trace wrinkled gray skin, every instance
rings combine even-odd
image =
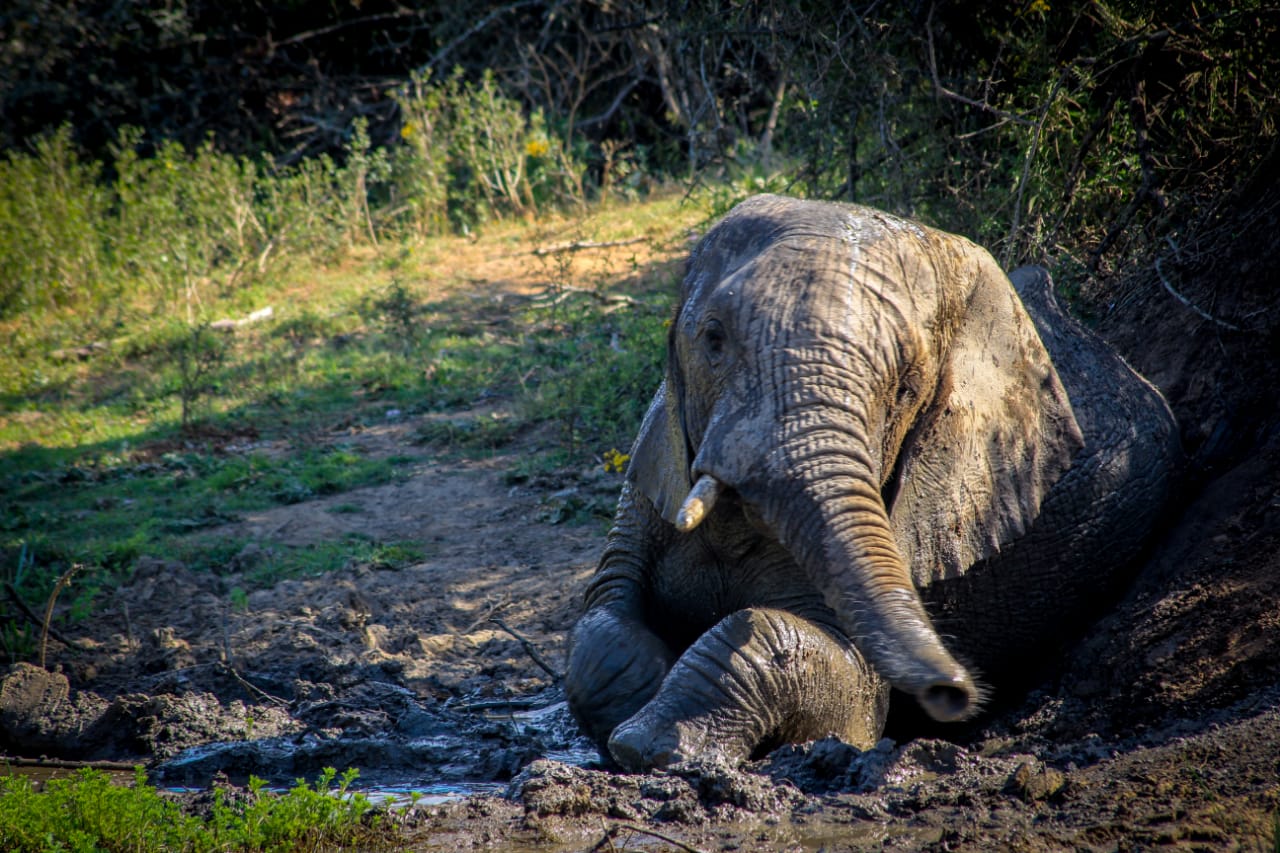
[[[738,205],[694,249],[670,335],[667,373],[638,436],[612,531],[572,637],[566,687],[571,708],[586,731],[624,767],[638,770],[715,752],[734,761],[771,746],[834,734],[861,748],[874,744],[883,729],[890,685],[911,695],[937,721],[963,720],[976,712],[984,695],[974,672],[993,678],[1027,665],[1136,550],[1160,510],[1178,454],[1175,424],[1159,393],[1055,306],[1046,272],[1028,267],[1006,277],[987,252],[968,241],[865,208],[761,196]],[[949,641],[941,640],[929,612],[942,620]]]

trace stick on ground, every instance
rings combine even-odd
[[[538,666],[551,676],[554,682],[558,684],[562,681],[563,675],[555,670],[542,656],[532,642],[508,626],[500,618],[492,617],[489,621],[507,633],[520,642],[525,651]]]

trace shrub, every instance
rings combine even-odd
[[[0,316],[27,309],[56,307],[97,291],[103,275],[103,230],[108,212],[109,194],[99,181],[100,167],[97,162],[82,162],[72,143],[70,127],[64,126],[55,133],[35,141],[33,154],[8,152],[0,163],[0,266]]]
[[[464,229],[495,216],[535,214],[541,205],[575,203],[583,201],[582,167],[575,161],[560,138],[550,130],[540,110],[534,110],[527,119],[519,103],[503,94],[491,72],[484,73],[478,83],[470,83],[458,72],[436,85],[425,74],[416,75],[396,95],[401,111],[401,138],[405,145],[396,161],[397,187],[404,200],[412,231],[434,233],[445,220]]]

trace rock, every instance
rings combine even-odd
[[[1020,764],[1015,770],[1010,779],[1008,788],[1028,802],[1048,800],[1059,794],[1065,788],[1067,781],[1066,776],[1060,771],[1046,766],[1033,758]]]
[[[70,692],[69,682],[65,676],[30,664],[20,663],[14,665],[0,683],[0,728],[10,740],[19,741],[27,739],[43,730],[45,721],[52,717],[67,700]]]

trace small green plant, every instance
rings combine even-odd
[[[363,849],[392,847],[394,831],[385,829],[367,796],[349,790],[358,773],[350,769],[340,776],[330,767],[311,786],[301,779],[286,795],[269,794],[262,779],[250,778],[248,797],[232,803],[218,790],[211,815],[205,820],[185,814],[180,806],[147,784],[144,770],[137,768],[132,786],[115,785],[107,774],[86,768],[70,778],[51,780],[39,791],[27,776],[15,775],[0,777],[0,849],[17,853],[53,851],[139,851],[283,851],[359,847]]]
[[[227,342],[206,323],[180,324],[172,350],[174,367],[177,373],[177,393],[181,404],[180,427],[184,431],[190,428],[195,417],[197,406],[202,398],[213,390],[212,380],[217,370],[224,364],[227,354]]]
[[[399,347],[407,357],[417,345],[419,335],[418,302],[409,288],[400,279],[393,279],[392,283],[372,306],[380,313],[388,334],[399,343]]]

